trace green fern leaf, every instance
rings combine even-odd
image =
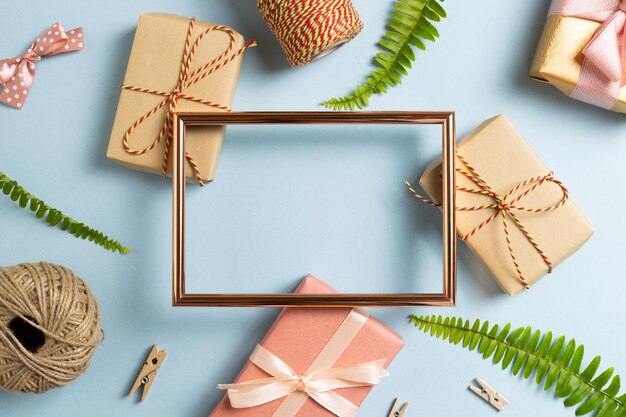
[[[558,397],[560,398],[564,398],[568,396],[572,393],[574,388],[571,382],[570,374],[565,372],[561,372],[559,376],[555,390]]]
[[[575,340],[571,339],[568,343],[564,351],[563,350],[563,354],[557,361],[558,363],[564,366],[568,366],[570,364],[574,354],[576,346]]]
[[[530,378],[530,377],[536,368],[539,359],[535,356],[529,355],[524,371],[523,376],[526,379]],[[541,332],[539,330],[535,330],[535,332],[529,343],[527,347],[530,351],[536,351],[541,336]]]
[[[35,215],[38,218],[52,227],[57,227],[66,232],[83,239],[89,238],[90,241],[104,248],[113,252],[130,253],[130,250],[118,242],[111,239],[100,232],[74,220],[64,214],[59,210],[49,207],[41,200],[31,194],[16,182],[0,171],[0,190],[22,208],[29,208]]]
[[[590,413],[595,410],[599,408],[599,407],[603,402],[603,394],[599,391],[594,391],[592,395],[588,397],[588,398],[580,407],[576,409],[575,413],[577,416],[581,416]]]
[[[614,413],[616,408],[614,403],[609,402],[605,402],[596,415],[596,417],[607,417]]]
[[[549,365],[548,368],[546,380],[544,387],[544,390],[549,390],[553,386],[557,379],[560,368],[557,359],[560,358],[565,342],[565,337],[561,335],[550,349],[548,353],[548,359],[554,363]]]
[[[489,323],[476,320],[470,328],[469,321],[458,318],[445,319],[440,316],[422,316],[410,315],[410,321],[417,328],[434,336],[457,344],[463,339],[463,346],[472,351],[478,346],[477,351],[486,359],[494,355],[493,364],[502,363],[502,369],[510,368],[514,376],[523,371],[522,376],[527,379],[534,373],[536,384],[541,385],[545,377],[544,390],[554,387],[558,398],[564,398],[564,405],[568,407],[577,406],[575,413],[579,417],[596,411],[596,417],[626,417],[626,393],[617,398],[620,387],[620,376],[614,374],[614,368],[609,368],[597,374],[601,361],[600,356],[594,357],[581,373],[584,351],[583,345],[577,345],[573,339],[568,340],[562,336],[553,341],[552,333],[548,332],[541,337],[541,332],[528,326],[519,328],[511,332],[509,323],[498,333],[498,325],[489,328]]]
[[[566,407],[570,407],[578,404],[584,400],[592,391],[592,387],[585,385],[581,384],[578,389],[570,396],[563,402]]]
[[[619,375],[615,375],[611,383],[607,389],[605,391],[608,395],[614,396],[618,394],[620,387],[620,379]]]
[[[388,29],[383,37],[377,44],[384,52],[377,53],[372,62],[379,68],[372,71],[366,81],[354,89],[352,93],[346,96],[326,100],[322,104],[326,107],[333,110],[353,110],[357,107],[361,109],[369,105],[369,100],[373,94],[386,93],[387,89],[400,84],[402,76],[407,76],[408,72],[416,58],[413,47],[423,50],[427,49],[424,41],[434,42],[440,34],[431,22],[438,22],[447,16],[441,4],[445,0],[396,0],[394,7],[396,12],[392,13],[387,25]]]
[[[485,356],[488,350],[492,348],[492,340],[487,338],[485,338],[481,340],[478,348],[478,352],[483,354],[483,358],[489,357],[490,355]],[[489,335],[491,338],[495,337],[496,332],[497,334],[498,325],[496,325],[492,327],[493,328],[489,331]],[[495,342],[493,345],[493,349],[495,350]]]
[[[545,336],[537,351],[539,360],[536,377],[536,383],[540,384],[548,370],[548,362],[543,359],[547,354],[550,347],[552,343],[552,333],[548,332]]]
[[[584,354],[584,345],[579,345],[576,350],[574,354],[570,368],[576,372],[579,372],[582,361]]]

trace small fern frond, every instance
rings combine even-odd
[[[382,50],[373,59],[374,63],[378,68],[372,71],[364,83],[356,87],[350,95],[337,98],[332,98],[322,103],[325,107],[334,110],[353,110],[357,107],[361,109],[369,105],[369,101],[374,93],[386,93],[387,88],[391,88],[401,83],[401,77],[406,76],[415,59],[414,47],[422,50],[426,49],[425,41],[434,41],[440,35],[433,23],[446,17],[446,13],[441,4],[445,0],[397,0],[394,6],[396,12],[392,13],[391,17],[387,25],[388,29],[383,37],[377,44]]]
[[[533,331],[530,326],[522,327],[511,332],[511,324],[506,324],[500,331],[497,324],[490,328],[488,320],[481,324],[477,319],[471,327],[469,321],[454,317],[445,319],[440,316],[421,316],[411,315],[409,319],[418,329],[435,337],[457,344],[461,343],[470,350],[475,350],[486,359],[493,357],[493,364],[501,363],[502,370],[510,368],[514,375],[521,374],[526,380],[535,374],[535,382],[546,390],[555,387],[556,396],[563,399],[566,407],[577,406],[575,414],[581,416],[597,411],[596,417],[626,417],[626,394],[618,397],[620,386],[620,376],[614,374],[614,368],[609,368],[598,374],[601,360],[597,355],[581,372],[584,353],[584,345],[577,345],[574,339],[567,340],[563,335],[554,340],[551,331],[544,334],[537,330]]]
[[[35,216],[51,226],[57,226],[62,230],[84,240],[88,240],[110,251],[114,252],[118,251],[125,254],[132,251],[118,242],[109,238],[102,233],[83,224],[67,216],[57,209],[48,206],[45,202],[31,194],[15,181],[0,171],[0,189],[4,195],[8,197],[22,208],[28,208],[33,212]]]

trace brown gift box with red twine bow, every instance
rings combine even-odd
[[[593,230],[585,218],[569,197],[567,189],[543,163],[528,145],[507,118],[501,115],[486,121],[458,144],[456,166],[456,217],[457,233],[466,243],[470,249],[485,265],[505,292],[513,296],[531,286],[584,244],[593,235]],[[432,199],[427,201],[437,205],[441,200],[441,163],[439,159],[430,165],[420,179],[420,185]],[[418,198],[425,199],[410,187]]]
[[[135,169],[162,174],[171,174],[171,163],[169,152],[172,129],[171,118],[174,112],[229,111],[243,60],[243,52],[255,42],[244,43],[242,36],[228,27],[167,14],[141,14],[138,24],[107,152],[107,157]],[[188,180],[196,181],[200,184],[213,179],[223,139],[224,127],[188,127],[185,172]]]

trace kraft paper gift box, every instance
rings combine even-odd
[[[506,204],[534,211],[513,208],[510,210],[540,249],[535,248],[512,217],[507,214],[506,221],[513,257],[510,252],[501,212],[495,208],[485,208],[464,212],[460,208],[478,208],[498,203],[491,195],[463,191],[467,189],[482,190],[476,183],[458,171],[470,172],[469,168],[459,157],[466,161],[489,187],[502,198],[517,186],[533,178],[544,178],[550,175],[550,171],[528,145],[507,118],[501,115],[486,121],[458,144],[456,163],[456,222],[458,236],[465,237],[494,214],[494,219],[467,238],[466,243],[470,249],[484,264],[505,292],[512,295],[522,292],[526,288],[516,267],[516,263],[529,287],[551,270],[539,251],[544,253],[548,262],[555,266],[581,247],[593,234],[592,228],[571,199],[567,199],[563,205],[549,211],[537,212],[533,210],[557,206],[566,195],[557,183],[549,180],[542,182],[534,181],[514,191],[502,201]],[[439,160],[432,163],[426,170],[420,180],[420,185],[435,202],[441,202],[441,164]]]
[[[594,7],[594,3],[587,0],[554,0],[543,30],[529,73],[530,77],[538,81],[551,84],[568,96],[572,96],[580,80],[585,58],[583,51],[602,25],[600,21],[557,14],[562,13],[569,8],[577,8],[580,4]],[[617,92],[617,100],[613,103],[609,102],[606,107],[614,111],[626,113],[626,77],[622,76],[621,85]],[[615,3],[615,13],[619,13],[619,1],[609,0],[608,3]],[[626,57],[622,56],[622,66]],[[626,55],[626,49],[621,53]],[[606,0],[601,1],[607,4]],[[604,54],[608,58],[608,53]]]
[[[346,308],[284,308],[281,313],[259,345],[283,361],[298,375],[304,375],[310,367],[333,368],[371,363],[378,360],[385,369],[403,346],[402,338],[379,321],[366,314],[365,310]],[[301,391],[297,391],[289,396],[246,408],[233,408],[228,393],[209,416],[213,417],[336,417],[333,413]],[[372,388],[370,385],[337,389],[321,395],[338,395],[358,407],[364,400]],[[295,292],[301,294],[331,294],[336,292],[323,282],[309,275],[302,282]],[[249,361],[243,368],[235,382],[239,383],[248,382],[270,377],[270,375]],[[352,335],[346,338],[346,332]]]
[[[149,13],[140,15],[123,85],[170,93],[177,87],[190,23],[190,19],[168,14]],[[140,155],[129,153],[123,145],[123,138],[128,129],[140,118],[165,100],[165,96],[126,89],[122,89],[107,152],[108,158],[135,169],[161,174],[166,148],[166,137],[153,149]],[[242,64],[243,54],[238,54],[233,60],[193,85],[183,90],[184,94],[230,107]],[[213,179],[223,139],[224,127],[209,127],[190,127],[186,136],[187,151],[198,166],[200,178],[205,182]],[[226,32],[215,30],[206,35],[199,44],[190,66],[190,73],[215,59],[230,47],[231,38]],[[155,141],[164,125],[169,105],[165,104],[161,109],[140,123],[128,138],[129,147],[138,150],[148,147]],[[176,110],[182,112],[224,111],[211,106],[180,98],[177,102]],[[196,20],[190,41],[194,42],[203,31],[216,25]],[[234,45],[226,60],[245,46],[241,35],[233,31]],[[185,162],[185,172],[188,180],[197,180],[190,164]],[[171,175],[171,157],[166,170]]]

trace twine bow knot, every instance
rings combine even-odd
[[[170,102],[173,103],[174,103],[181,98],[182,91],[181,91],[178,89],[172,92],[169,98]]]
[[[232,54],[235,44],[235,35],[232,29],[226,26],[218,25],[210,27],[201,33],[192,44],[192,36],[196,20],[192,17],[189,24],[177,85],[170,92],[133,86],[122,83],[121,88],[127,90],[155,95],[164,97],[164,99],[152,109],[143,115],[130,126],[123,136],[123,146],[126,152],[135,155],[141,155],[150,152],[160,143],[164,136],[167,136],[162,168],[162,176],[166,175],[173,130],[173,118],[178,102],[182,99],[198,103],[225,111],[231,111],[230,107],[184,93],[186,89],[194,85],[216,71],[229,63],[240,55],[247,49],[256,45],[254,39]],[[217,57],[192,72],[190,68],[200,43],[212,31],[218,31],[226,33],[230,39],[230,43],[227,49]],[[129,139],[133,132],[147,119],[154,115],[166,105],[168,105],[166,119],[156,139],[149,145],[142,149],[136,149],[130,146]],[[204,185],[199,168],[190,154],[185,151],[185,157],[192,168],[197,181],[200,186]]]
[[[235,408],[246,408],[253,407],[286,397],[297,391],[305,394],[338,417],[354,417],[358,411],[358,407],[333,391],[342,388],[373,386],[379,384],[380,378],[389,375],[383,366],[387,360],[383,359],[369,363],[317,370],[300,376],[284,362],[276,356],[258,344],[249,360],[272,377],[233,384],[221,384],[217,387],[227,391],[231,406]]]
[[[554,177],[554,172],[524,180],[503,195],[498,193],[481,177],[473,166],[467,162],[463,156],[457,151],[456,156],[467,169],[456,168],[456,172],[460,173],[474,183],[477,188],[470,188],[456,185],[455,190],[476,194],[484,195],[493,199],[495,203],[483,205],[456,207],[456,211],[472,211],[493,210],[492,214],[463,236],[460,240],[467,240],[497,218],[501,218],[506,242],[509,253],[519,279],[526,289],[530,288],[518,261],[510,238],[509,225],[510,218],[540,256],[548,268],[548,273],[552,272],[554,266],[540,245],[529,232],[519,218],[516,212],[522,212],[536,214],[544,213],[556,210],[564,205],[569,197],[568,191],[562,183]],[[524,198],[549,181],[558,186],[562,193],[561,199],[556,203],[548,206],[536,208],[530,208],[517,204]],[[428,204],[436,206],[441,205],[420,195],[407,180],[406,184],[410,191],[415,197]]]
[[[577,85],[571,95],[575,99],[608,109],[613,107],[619,96],[619,90],[626,82],[625,72],[626,62],[626,0],[596,0],[592,1],[578,0],[554,0],[547,15],[561,15],[595,21],[601,24],[582,51],[584,58],[580,75]]]
[[[0,101],[5,103],[17,109],[21,109],[31,89],[36,70],[36,63],[40,61],[43,56],[48,56],[84,49],[83,28],[76,28],[66,32],[61,23],[57,22],[38,37],[24,53],[19,57],[0,60],[0,83],[3,87],[0,91]]]

